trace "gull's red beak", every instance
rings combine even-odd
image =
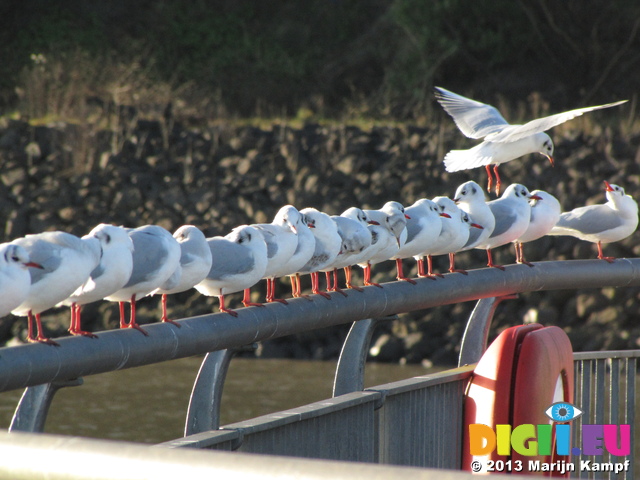
[[[541,197],[537,195],[532,195],[528,198],[531,200],[542,200],[542,197]]]
[[[448,214],[444,212],[443,212],[439,214],[441,218],[442,217],[446,218],[450,218],[452,217]]]
[[[478,224],[474,223],[470,223],[470,226],[476,228],[480,229],[484,229],[484,227]]]
[[[45,268],[41,265],[35,262],[27,262],[23,264],[27,267],[29,267],[43,269]]]
[[[547,157],[552,166],[554,166],[554,158],[551,156],[547,155]]]
[[[609,182],[605,180],[604,183],[605,183],[605,187],[606,191],[614,191],[614,189]]]
[[[405,218],[407,219],[411,219],[411,217],[406,214],[404,214]]]
[[[369,220],[367,223],[371,225],[380,225],[380,223],[374,220]]]

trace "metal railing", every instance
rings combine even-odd
[[[0,392],[107,372],[227,349],[316,329],[455,303],[532,291],[563,289],[640,286],[640,259],[619,259],[613,264],[597,260],[580,260],[536,263],[534,269],[523,265],[510,265],[503,271],[491,268],[472,270],[468,275],[448,274],[442,280],[418,279],[415,285],[404,282],[384,283],[384,288],[368,287],[361,292],[349,292],[348,297],[333,293],[330,301],[318,296],[309,301],[303,298],[293,299],[286,305],[274,303],[261,308],[254,307],[239,309],[237,319],[221,312],[181,320],[182,328],[160,323],[145,326],[147,337],[134,330],[117,330],[98,333],[99,339],[68,337],[59,339],[60,348],[39,344],[24,345],[0,349]]]
[[[461,347],[460,365],[477,362],[486,346],[489,323],[498,303],[513,294],[543,290],[640,286],[640,259],[620,259],[612,264],[595,260],[540,262],[533,268],[521,265],[507,266],[505,271],[487,268],[470,271],[468,275],[450,274],[440,280],[418,279],[415,285],[404,282],[385,283],[384,288],[368,287],[362,292],[350,291],[347,297],[334,293],[330,301],[320,297],[290,300],[289,305],[275,304],[238,310],[238,318],[219,313],[183,319],[179,329],[169,324],[145,325],[148,337],[132,329],[100,332],[97,339],[70,337],[59,339],[60,348],[37,344],[0,349],[0,391],[27,387],[14,417],[11,431],[42,431],[49,404],[58,388],[81,383],[83,376],[207,353],[196,381],[190,401],[184,437],[161,445],[168,447],[188,447],[307,456],[330,459],[344,459],[440,468],[460,468],[462,397],[471,368],[467,366],[445,375],[431,375],[362,390],[364,365],[372,330],[381,321],[393,319],[396,314],[449,304],[480,299],[470,319]],[[336,373],[333,399],[219,428],[219,406],[227,366],[237,349],[257,342],[302,332],[352,322],[352,328],[345,342]],[[589,391],[594,390],[587,380],[580,380]]]
[[[574,353],[575,404],[585,413],[572,422],[572,445],[582,445],[582,431],[585,424],[597,425],[610,424],[631,426],[632,435],[631,439],[633,448],[634,440],[636,409],[636,396],[639,350],[631,351],[583,352]],[[629,469],[615,476],[614,472],[576,471],[573,476],[579,478],[600,478],[633,479],[636,466],[632,461]],[[603,449],[603,455],[594,456],[574,455],[573,460],[578,463],[583,460],[589,460],[595,463],[619,462],[620,458],[615,457]]]
[[[168,447],[210,448],[255,453],[369,462],[437,468],[459,469],[461,461],[463,392],[474,367],[467,366],[441,373],[422,376],[350,393],[301,407],[256,418],[188,436],[161,444]]]
[[[96,480],[117,479],[140,480],[173,480],[184,478],[191,480],[254,480],[276,479],[283,480],[303,478],[307,480],[388,480],[401,478],[408,480],[471,480],[471,474],[464,472],[389,466],[354,462],[321,461],[300,458],[245,454],[239,459],[238,454],[218,451],[198,451],[191,449],[170,449],[107,441],[58,436],[0,432],[0,449],[2,456],[0,463],[0,480]],[[496,479],[523,480],[529,477],[498,475]]]

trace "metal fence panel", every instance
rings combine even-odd
[[[636,429],[635,422],[635,400],[637,369],[637,358],[640,354],[640,350],[633,351],[583,352],[574,354],[575,382],[575,403],[585,413],[572,422],[572,446],[582,446],[583,424],[627,424],[631,426],[632,447]],[[632,451],[630,469],[618,474],[608,471],[593,471],[577,469],[571,476],[578,478],[633,479],[636,468]],[[603,448],[603,454],[595,456],[573,455],[572,459],[578,466],[582,460],[590,460],[595,463],[623,462],[624,459],[610,455]]]
[[[463,367],[454,370],[375,387],[368,390],[381,391],[384,396],[384,406],[378,411],[379,431],[379,463],[455,469],[460,468],[463,425],[463,406],[465,389],[473,367]]]

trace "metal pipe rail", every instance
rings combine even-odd
[[[239,309],[237,319],[221,312],[181,320],[182,329],[166,323],[146,325],[147,337],[134,330],[117,330],[100,332],[97,339],[70,337],[59,339],[60,348],[39,344],[31,344],[0,349],[0,392],[144,365],[221,350],[320,328],[333,326],[368,318],[376,318],[460,302],[541,290],[640,286],[640,259],[617,259],[613,264],[598,260],[579,260],[536,263],[534,269],[524,265],[510,265],[503,271],[491,268],[472,270],[468,275],[448,274],[443,280],[417,279],[415,285],[401,281],[385,283],[383,288],[367,287],[361,292],[349,291],[348,297],[333,293],[330,301],[320,296],[312,296],[312,301],[302,298],[290,300],[288,305],[276,303],[258,307]]]
[[[325,480],[329,478],[339,480],[387,480],[401,478],[409,480],[469,480],[474,478],[470,472],[403,467],[352,462],[322,461],[290,457],[244,454],[239,458],[237,454],[219,451],[199,451],[191,449],[172,449],[128,443],[39,434],[11,433],[0,432],[0,449],[3,455],[0,465],[0,480],[40,479],[53,480],[90,480],[104,479],[157,480],[187,478],[191,480],[210,479],[286,479]],[[529,478],[517,475],[497,475],[492,478],[513,480]]]

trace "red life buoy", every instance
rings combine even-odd
[[[568,457],[560,457],[555,454],[555,440],[550,420],[544,412],[551,404],[561,401],[573,403],[573,354],[570,342],[563,330],[557,327],[544,327],[538,324],[529,324],[509,328],[501,333],[489,347],[477,365],[469,384],[465,401],[465,421],[463,451],[463,470],[474,470],[471,463],[476,459],[484,466],[488,460],[506,462],[510,460],[512,467],[517,459],[523,468],[518,474],[528,473],[529,460],[538,460],[547,464],[561,460],[568,460]],[[512,429],[521,425],[533,425],[531,441],[537,442],[535,435],[539,433],[541,442],[538,455],[522,455],[505,444],[508,427],[499,427],[503,435],[496,435],[496,447],[491,452],[480,456],[471,454],[478,451],[477,441],[472,449],[471,442],[478,440],[470,428],[480,430],[472,425],[485,425],[495,433],[497,425],[509,425]],[[548,475],[564,476],[559,471],[555,471]]]

